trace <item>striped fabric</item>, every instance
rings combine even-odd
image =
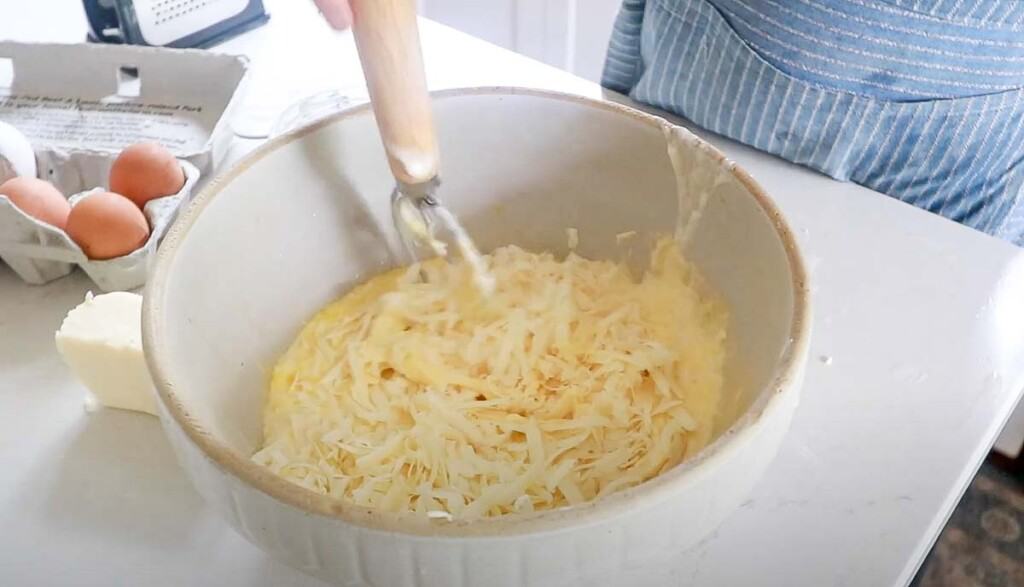
[[[1024,0],[625,0],[611,39],[602,83],[635,99],[682,115],[700,126],[842,180],[850,180],[996,236],[1024,246]]]

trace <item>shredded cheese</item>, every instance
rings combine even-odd
[[[615,235],[616,242],[619,246],[628,241],[637,235],[636,231],[625,231]]]
[[[264,445],[252,458],[280,476],[312,490],[362,506],[395,512],[412,511],[432,519],[469,519],[572,506],[639,484],[678,464],[708,443],[722,385],[727,314],[721,303],[701,293],[700,276],[681,256],[673,239],[661,239],[652,253],[651,267],[638,282],[622,264],[584,259],[572,253],[562,261],[507,245],[484,257],[497,283],[493,293],[484,296],[474,284],[472,266],[436,260],[376,276],[315,315],[274,368],[264,411]]]

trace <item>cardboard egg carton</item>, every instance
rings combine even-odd
[[[4,195],[0,192],[0,257],[25,281],[32,284],[42,284],[66,275],[78,265],[104,291],[130,290],[142,286],[145,282],[158,244],[184,204],[190,201],[200,175],[197,168],[186,161],[180,161],[187,180],[177,194],[149,200],[142,209],[150,227],[150,235],[143,245],[129,254],[109,260],[90,260],[76,243],[63,231],[26,214],[19,209]],[[69,200],[72,205],[93,192],[106,190],[102,186],[73,195]]]
[[[95,188],[107,186],[110,166],[123,148],[141,141],[159,142],[180,160],[187,178],[181,193],[148,202],[144,210],[152,232],[145,245],[127,256],[103,261],[89,260],[69,237],[61,231],[25,215],[0,194],[0,257],[27,283],[42,284],[70,273],[78,265],[105,291],[132,289],[143,285],[158,243],[185,203],[189,202],[200,176],[210,174],[228,147],[232,134],[228,124],[231,112],[240,99],[248,62],[242,57],[204,51],[117,45],[30,43],[0,41],[0,118],[27,136],[36,155],[37,176],[52,183],[73,202]]]

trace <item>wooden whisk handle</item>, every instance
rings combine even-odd
[[[414,0],[350,0],[353,13],[353,30],[359,56],[367,83],[373,109],[392,172],[400,183],[413,185],[428,181],[437,176],[439,159],[437,142],[424,70],[417,23]]]

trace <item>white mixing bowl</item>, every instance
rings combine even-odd
[[[249,461],[261,438],[261,411],[269,370],[308,317],[353,285],[392,265],[386,242],[393,238],[388,199],[393,184],[370,111],[363,106],[271,141],[208,186],[166,238],[147,291],[143,322],[146,356],[159,393],[161,418],[180,460],[198,490],[244,536],[274,556],[309,573],[346,585],[403,586],[621,585],[631,569],[666,567],[675,555],[705,537],[738,506],[776,453],[796,405],[809,342],[809,304],[803,264],[789,229],[761,187],[709,145],[668,122],[624,106],[546,92],[505,88],[449,91],[436,95],[435,110],[442,152],[442,199],[464,222],[483,250],[511,242],[534,250],[566,251],[566,227],[578,228],[583,256],[619,258],[616,233],[638,231],[633,258],[641,261],[654,236],[674,231],[678,207],[689,208],[695,195],[710,195],[686,252],[726,300],[731,311],[725,406],[712,444],[695,457],[651,481],[581,507],[464,524],[377,512],[346,505],[283,480]],[[679,146],[687,191],[677,200],[676,179],[666,148],[666,135]]]

